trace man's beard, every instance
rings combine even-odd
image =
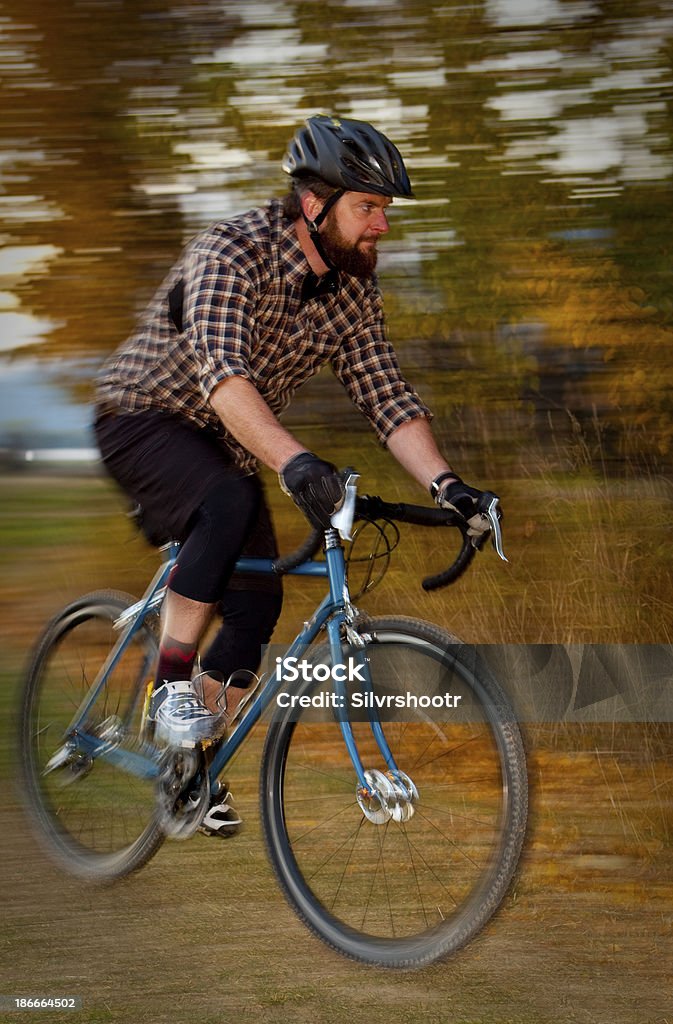
[[[358,248],[358,243],[351,243],[346,240],[340,230],[332,211],[330,211],[320,234],[320,240],[327,256],[335,268],[347,274],[364,280],[370,278],[374,273],[377,262],[377,251],[375,246],[365,249]]]

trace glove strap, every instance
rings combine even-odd
[[[462,479],[454,472],[449,470],[441,473],[432,481],[429,490],[433,500],[437,501],[438,498],[441,491],[441,486],[443,482],[449,479],[457,483],[463,483]]]

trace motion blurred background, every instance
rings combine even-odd
[[[531,440],[552,452],[577,424],[593,438],[599,426],[603,456],[619,471],[636,456],[654,468],[669,469],[673,428],[671,338],[672,6],[669,2],[605,3],[598,0],[485,0],[476,3],[339,0],[293,2],[66,0],[61,4],[4,0],[0,9],[1,138],[0,163],[2,437],[6,444],[86,443],[91,379],[103,356],[119,343],[186,238],[214,219],[224,218],[285,190],[279,163],[287,140],[305,117],[322,110],[370,120],[391,136],[407,158],[418,200],[395,209],[393,237],[382,247],[381,272],[391,331],[409,373],[428,397],[443,428],[497,477],[528,464]],[[318,426],[333,416],[329,401],[313,413]]]

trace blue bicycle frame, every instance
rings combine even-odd
[[[166,548],[166,558],[141,600],[121,614],[115,625],[123,631],[68,730],[68,736],[77,735],[78,746],[93,757],[103,757],[132,774],[153,779],[158,773],[156,750],[148,747],[147,753],[120,748],[86,732],[82,727],[108,678],[131,640],[140,629],[148,613],[158,609],[162,603],[168,578],[180,548],[173,543]],[[337,530],[331,528],[325,532],[325,561],[307,561],[288,571],[288,575],[316,577],[328,579],[329,592],[279,661],[301,656],[326,626],[332,665],[342,662],[344,626],[352,621],[353,613],[348,588],[344,550]],[[211,793],[217,793],[219,774],[247,737],[255,724],[284,686],[278,668],[252,701],[237,727],[219,746],[208,770]],[[366,791],[370,791],[348,716],[341,714],[339,720],[341,731],[360,786]],[[369,709],[369,720],[375,739],[388,770],[397,773],[397,767],[375,711]],[[246,557],[237,561],[236,568],[240,572],[266,574],[274,572],[272,559]],[[346,683],[334,678],[334,686],[338,705],[346,706]],[[361,661],[366,688],[372,689],[365,657]]]

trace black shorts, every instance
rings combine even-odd
[[[192,517],[209,492],[217,487],[247,475],[235,465],[230,450],[211,430],[200,428],[179,416],[159,411],[145,411],[137,413],[105,413],[98,417],[94,428],[104,464],[111,475],[142,511],[141,527],[150,541],[158,545],[173,539],[183,542],[189,533]],[[251,483],[260,490],[259,512],[241,554],[274,559],[279,552],[260,477],[252,476]],[[249,581],[255,589],[278,589],[279,579],[264,576],[235,574],[230,585],[238,589]]]

